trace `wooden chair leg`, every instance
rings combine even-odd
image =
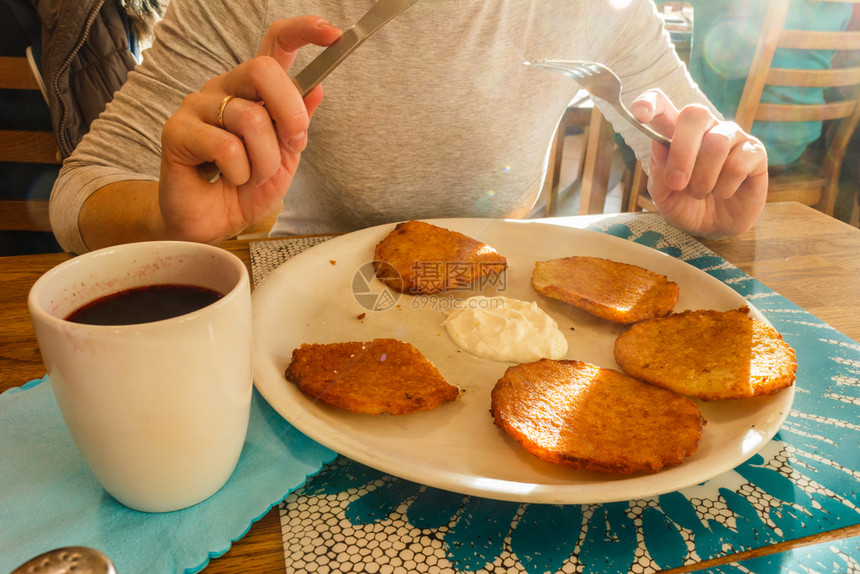
[[[580,180],[582,178],[585,170],[586,154],[586,149],[585,145],[588,141],[589,135],[589,125],[587,124],[582,127],[583,132],[581,138],[582,136],[583,145],[582,150],[579,157],[579,163],[577,169],[577,175]]]
[[[545,215],[549,217],[553,216],[557,210],[560,180],[561,164],[563,156],[564,138],[564,126],[560,125],[555,134],[550,150],[549,164],[546,184],[547,193],[545,211]]]
[[[550,150],[549,164],[545,184],[547,192],[545,211],[546,216],[554,216],[558,210],[558,202],[561,191],[561,171],[566,141],[566,135],[568,128],[575,126],[582,128],[585,133],[584,138],[587,142],[588,126],[588,121],[592,114],[590,108],[582,107],[569,107],[563,115],[556,130]],[[582,177],[585,158],[585,146],[580,156],[580,161],[578,177]]]
[[[647,188],[647,176],[639,161],[637,161],[631,178],[630,190],[627,196],[626,211],[631,212],[642,211],[642,204],[643,194]]]
[[[607,193],[612,160],[614,141],[614,130],[595,105],[592,112],[586,144],[579,209],[578,214],[588,214],[603,213]]]
[[[819,201],[814,207],[820,211],[828,215],[833,216],[836,208],[836,202],[839,191],[839,177],[833,177],[829,183],[821,190],[821,196]]]
[[[626,211],[629,203],[629,198],[631,190],[632,179],[633,175],[630,169],[625,166],[623,169],[621,181],[620,183],[622,196],[621,205],[621,212]]]
[[[855,200],[852,205],[851,214],[849,220],[850,224],[856,227],[860,227],[860,189],[858,189],[855,198]]]

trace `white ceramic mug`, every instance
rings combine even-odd
[[[53,268],[36,281],[29,294],[29,308],[48,377],[66,423],[79,450],[101,484],[116,499],[130,508],[151,512],[169,511],[191,506],[211,496],[226,483],[239,460],[248,425],[252,388],[252,337],[250,287],[247,269],[241,259],[218,247],[186,242],[143,242],[112,247],[81,255]],[[198,311],[159,321],[119,326],[87,325],[65,320],[73,311],[106,295],[138,287],[159,284],[200,286],[220,292],[224,297]]]

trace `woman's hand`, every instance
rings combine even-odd
[[[308,44],[326,46],[338,39],[342,32],[319,17],[303,16],[275,21],[263,39],[256,57],[207,82],[200,91],[187,96],[178,110],[165,124],[162,134],[162,156],[158,200],[166,234],[175,239],[215,243],[233,236],[276,209],[289,187],[306,144],[309,121],[322,98],[322,88],[318,85],[304,100],[287,73],[299,48]],[[221,171],[220,177],[210,182],[213,164]]]
[[[712,238],[721,238],[741,233],[752,227],[764,207],[768,184],[767,155],[763,144],[734,123],[720,120],[702,105],[689,105],[680,110],[676,109],[666,95],[658,90],[648,90],[630,104],[630,110],[637,119],[672,138],[671,146],[653,142],[648,185],[651,198],[667,222],[692,234]]]

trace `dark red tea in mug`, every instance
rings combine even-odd
[[[167,284],[146,286],[125,290],[102,297],[84,305],[70,314],[66,319],[72,322],[95,325],[127,325],[153,322],[187,314],[205,307],[221,298],[222,294],[208,288],[186,285]]]

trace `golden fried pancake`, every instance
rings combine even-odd
[[[494,276],[504,272],[507,266],[506,259],[489,246],[465,235],[420,221],[409,221],[398,224],[375,248],[374,267],[379,278],[394,290],[411,294],[424,294],[437,293],[469,285],[483,277]]]
[[[443,403],[457,398],[460,389],[447,383],[436,368],[413,345],[392,339],[376,339],[369,342],[354,342],[323,344],[304,344],[293,351],[292,360],[285,373],[287,379],[294,382],[306,393],[330,405],[361,414],[403,414],[435,408]]]
[[[493,388],[491,412],[497,425],[514,438],[530,453],[545,461],[581,469],[616,473],[655,472],[666,466],[677,465],[697,450],[705,421],[694,403],[686,397],[648,385],[616,371],[579,361],[542,359],[538,361],[510,367]]]
[[[566,302],[598,317],[618,323],[629,324],[655,317],[662,317],[671,312],[678,300],[679,288],[676,283],[669,281],[666,277],[637,266],[595,257],[574,256],[560,259],[536,262],[532,277],[532,287],[543,295]]]
[[[794,351],[773,328],[762,322],[749,317],[749,307],[743,307],[737,310],[722,312],[711,310],[686,311],[661,318],[638,323],[617,338],[615,345],[615,359],[625,372],[648,383],[686,395],[707,400],[738,399],[775,393],[793,384],[797,367]]]

